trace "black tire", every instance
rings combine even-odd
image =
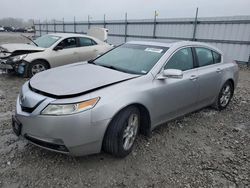
[[[112,155],[117,157],[121,157],[121,158],[126,156],[132,151],[135,140],[139,131],[140,123],[140,113],[138,109],[134,106],[131,106],[126,108],[117,114],[111,122],[108,127],[105,134],[103,142],[103,150],[108,153],[112,154]],[[135,117],[135,114],[138,118],[138,123],[137,130],[134,136],[135,136],[132,144],[130,148],[125,149],[124,146],[124,138],[124,134],[128,132],[129,125],[129,121],[132,116]]]
[[[218,110],[222,110],[226,108],[230,102],[232,97],[233,97],[234,90],[233,85],[231,81],[227,81],[222,87],[218,96],[216,99],[215,103],[213,104],[213,108],[214,107]],[[229,93],[228,95],[228,101],[225,103],[222,102],[223,93],[228,86],[229,88],[230,95]]]
[[[49,69],[49,66],[47,62],[40,60],[36,60],[34,61],[28,65],[27,76],[30,77],[34,76],[35,74],[43,71]],[[35,66],[41,67],[41,71],[34,72],[33,69]]]

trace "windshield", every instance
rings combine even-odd
[[[155,46],[140,45],[134,44],[125,44],[123,45],[118,47],[114,49],[100,57],[96,59],[93,63],[98,65],[103,66],[117,70],[129,73],[138,74],[147,74],[163,55],[167,50],[168,48],[165,47]]]
[[[61,38],[61,37],[50,35],[45,35],[40,37],[39,37],[35,40],[33,41],[40,47],[47,48],[51,46],[57,41]]]

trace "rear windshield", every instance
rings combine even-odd
[[[34,41],[39,47],[48,48],[51,46],[61,38],[61,37],[56,36],[52,35],[45,35],[40,37],[39,37],[35,40]]]
[[[163,55],[167,50],[168,49],[167,47],[155,46],[142,45],[132,44],[124,44],[105,54],[94,61],[95,64],[107,67],[111,67],[114,69],[129,73],[140,74],[147,74]]]

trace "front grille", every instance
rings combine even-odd
[[[22,111],[29,113],[32,113],[34,110],[34,108],[25,107],[21,106]]]
[[[24,137],[31,142],[42,147],[48,148],[49,149],[56,150],[62,152],[69,152],[69,151],[66,147],[65,145],[52,143],[50,142],[48,142],[41,140],[38,139],[33,137],[26,134],[25,133]]]

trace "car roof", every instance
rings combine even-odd
[[[51,33],[47,35],[51,35],[61,37],[88,37],[93,38],[91,37],[83,34],[73,33]]]
[[[180,41],[168,42],[164,42],[148,41],[131,41],[126,43],[131,44],[145,45],[150,46],[154,46],[169,47],[167,48],[173,47],[177,48],[187,46],[197,46],[206,47],[212,49],[213,49],[218,52],[222,54],[222,51],[215,47],[206,43],[201,42],[189,41]]]

